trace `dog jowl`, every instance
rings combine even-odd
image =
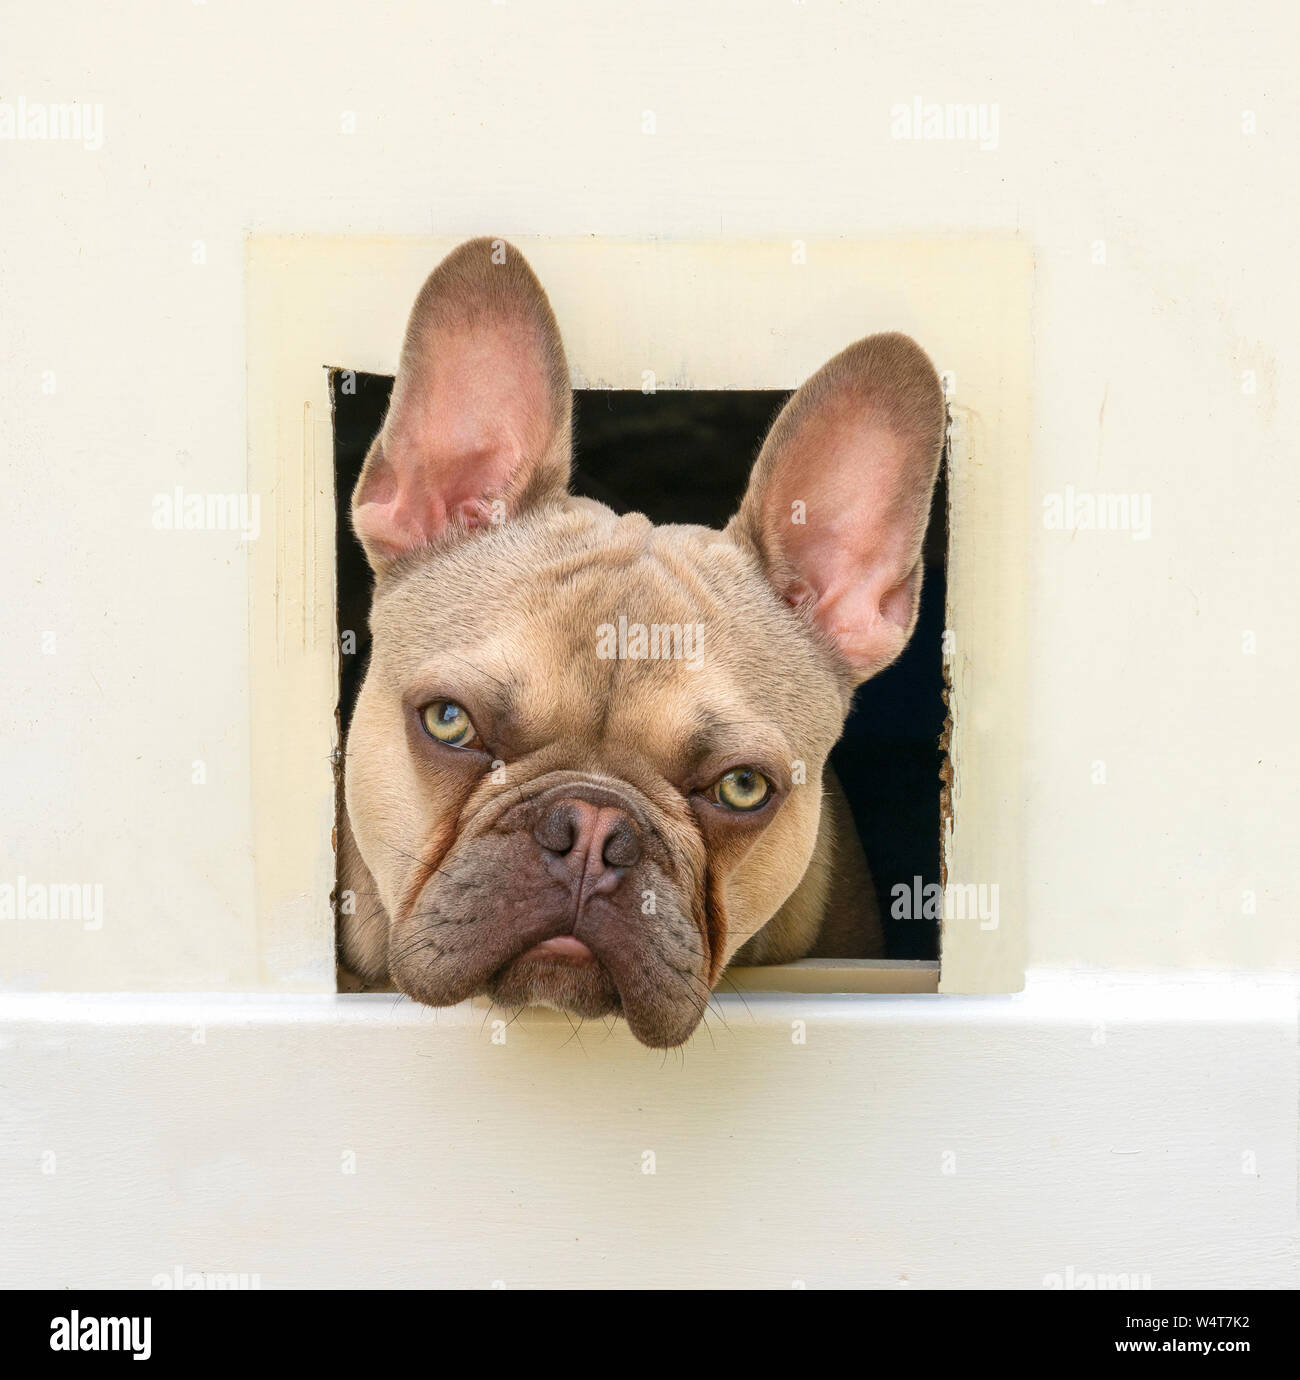
[[[870,958],[883,952],[869,877],[842,793],[826,765],[857,685],[896,659],[916,624],[922,571],[921,550],[946,424],[940,381],[926,354],[902,334],[869,335],[833,358],[790,397],[764,441],[739,510],[725,530],[657,525],[569,495],[571,392],[562,340],[548,299],[522,256],[502,241],[471,240],[431,274],[412,308],[388,414],[369,452],[352,501],[352,521],[375,574],[371,659],[348,732],[339,888],[355,898],[354,913],[339,916],[342,962],[367,983],[389,982],[418,1001],[444,1006],[481,993],[506,1006],[547,1005],[582,1016],[621,1014],[643,1044],[670,1047],[689,1038],[728,962],[777,963],[817,954]]]

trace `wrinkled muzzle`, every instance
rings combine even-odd
[[[697,832],[668,827],[644,795],[618,779],[558,771],[503,793],[470,817],[444,845],[435,844],[411,877],[389,936],[389,971],[399,989],[425,1004],[442,1006],[482,993],[509,1007],[544,1005],[589,1018],[622,1012],[635,1036],[646,1045],[665,1047],[684,1042],[701,1019],[720,966],[726,927],[709,885],[704,847]]]

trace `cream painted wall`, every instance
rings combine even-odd
[[[103,884],[104,926],[1,920],[0,979],[7,988],[239,989],[257,975],[248,756],[247,549],[229,533],[159,533],[150,527],[154,494],[240,491],[246,474],[244,244],[250,232],[856,237],[1015,230],[1034,248],[1036,275],[1029,762],[1024,776],[1030,964],[1121,969],[1293,967],[1297,961],[1295,626],[1297,479],[1293,394],[1300,355],[1293,154],[1298,130],[1287,65],[1300,45],[1300,15],[1278,2],[1245,16],[1219,4],[914,5],[501,3],[298,6],[169,0],[119,12],[86,5],[12,7],[5,15],[0,98],[103,103],[103,147],[0,140],[0,451],[6,484],[5,635],[0,644],[0,878]],[[1038,501],[1067,489],[1151,495],[1151,536],[1044,530]],[[890,107],[914,100],[997,104],[997,148],[893,138]]]

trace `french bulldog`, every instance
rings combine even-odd
[[[550,1006],[585,1018],[621,1014],[643,1045],[672,1048],[692,1035],[728,963],[777,964],[808,956],[877,957],[884,949],[870,878],[844,797],[826,763],[859,684],[897,659],[916,625],[922,575],[921,550],[945,434],[945,403],[935,367],[904,334],[871,334],[835,356],[789,397],[762,445],[741,505],[725,530],[653,523],[567,493],[572,448],[570,379],[558,325],[545,293],[519,251],[501,240],[474,239],[447,256],[423,285],[409,319],[389,409],[357,481],[350,516],[374,573],[371,656],[347,737],[338,848],[340,962],[364,984],[388,984],[433,1007],[485,994],[504,1007]]]

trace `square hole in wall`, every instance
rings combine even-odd
[[[945,456],[924,549],[926,567],[918,629],[900,660],[858,689],[852,712],[830,760],[846,792],[872,874],[890,960],[936,960],[939,946],[938,920],[892,904],[895,887],[940,884],[942,738],[945,718],[945,682],[942,658],[948,540]],[[574,390],[574,492],[605,503],[617,512],[640,511],[656,522],[696,523],[720,529],[735,512],[763,437],[788,394],[778,391],[641,391]],[[339,386],[342,369],[330,374],[334,427],[338,632],[342,649],[338,712],[344,735],[364,673],[369,649],[370,570],[349,523],[350,498],[366,454],[386,414],[393,377],[347,370],[348,389]]]

